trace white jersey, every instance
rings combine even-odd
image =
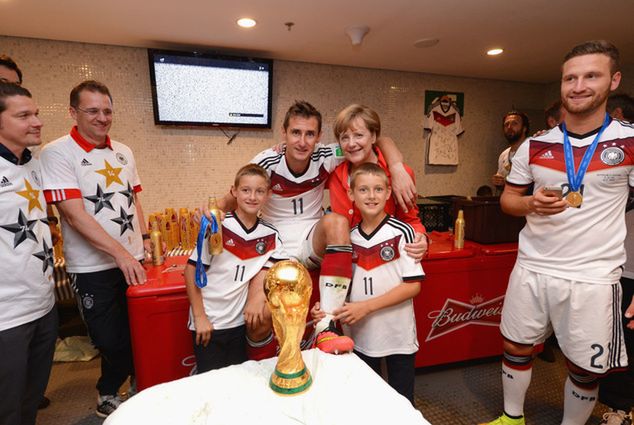
[[[509,174],[512,167],[512,159],[516,152],[511,153],[511,147],[509,147],[500,153],[498,160],[498,165],[497,174],[505,178]]]
[[[17,165],[17,158],[0,144],[0,246],[2,258],[0,265],[0,274],[2,278],[0,285],[0,331],[13,328],[38,319],[44,316],[54,307],[53,280],[53,272],[54,264],[51,238],[46,215],[46,202],[43,196],[39,161],[32,157],[28,150],[24,152],[22,159],[25,164]]]
[[[634,126],[613,119],[603,133],[580,188],[584,200],[579,208],[568,208],[560,214],[545,216],[530,214],[526,217],[527,223],[519,235],[518,263],[528,270],[574,281],[613,284],[620,278],[622,265],[625,261],[624,241],[626,236],[624,214],[630,186],[634,186]],[[521,145],[513,159],[513,166],[506,182],[517,186],[526,186],[534,182],[536,190],[545,186],[562,186],[564,197],[570,190],[566,173],[563,145],[563,134],[558,126],[541,135],[529,139]],[[577,169],[583,155],[596,136],[598,129],[586,135],[569,134]]]
[[[295,175],[288,167],[284,153],[277,153],[271,149],[265,150],[250,161],[266,169],[271,179],[272,194],[263,209],[263,217],[277,228],[282,238],[285,248],[289,254],[294,255],[299,252],[301,235],[306,234],[305,230],[315,224],[323,215],[322,201],[325,184],[330,174],[344,159],[342,152],[338,144],[323,145],[317,144],[311,157],[309,165],[305,172],[300,175]]]
[[[271,260],[279,260],[287,258],[283,250],[281,240],[277,231],[272,225],[260,219],[251,229],[246,229],[235,213],[228,213],[222,223],[223,249],[222,255],[210,256],[208,248],[208,236],[205,240],[201,252],[201,261],[207,268],[206,272],[208,280],[207,286],[201,289],[205,313],[215,329],[229,329],[245,324],[243,313],[247,298],[249,281],[263,268],[269,268],[272,264]],[[190,257],[189,262],[195,266],[198,257],[198,252],[196,248]],[[190,318],[188,326],[190,330],[195,331],[192,313],[190,307]]]
[[[439,103],[430,110],[430,112],[425,117],[423,125],[424,128],[431,131],[428,155],[428,163],[440,165],[457,165],[459,162],[458,145],[458,141],[457,137],[464,132],[461,122],[461,117],[459,112],[453,103],[444,107]]]
[[[129,251],[131,255],[140,260],[144,258],[144,249],[135,202],[135,193],[141,190],[140,181],[132,151],[125,145],[108,139],[108,147],[99,149],[82,138],[75,127],[71,133],[48,144],[42,149],[41,158],[46,200],[53,203],[75,198],[82,198],[85,209],[107,233]],[[101,271],[117,267],[113,257],[97,249],[78,232],[69,226],[62,215],[62,230],[64,241],[64,251],[67,271],[74,273],[83,273]]]
[[[423,281],[424,274],[421,264],[404,253],[405,243],[412,243],[415,237],[415,232],[411,226],[388,215],[382,223],[368,236],[363,232],[359,224],[351,229],[351,240],[353,248],[353,262],[354,266],[350,297],[350,302],[362,301],[382,295],[404,282]],[[418,350],[415,319],[412,299],[408,299],[399,304],[374,312],[352,326],[344,326],[345,330],[355,342],[355,350],[372,357],[381,357],[394,354],[412,354]]]

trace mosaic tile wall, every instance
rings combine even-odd
[[[497,157],[505,143],[501,133],[501,116],[514,106],[537,116],[550,100],[545,100],[552,92],[550,86],[381,70],[281,61],[274,63],[273,130],[241,131],[232,144],[227,145],[227,139],[219,129],[159,127],[154,126],[146,49],[0,36],[0,51],[14,57],[24,72],[24,86],[31,90],[40,108],[44,124],[43,139],[50,141],[68,132],[73,123],[67,112],[68,94],[74,85],[87,78],[97,79],[108,85],[114,97],[116,114],[111,132],[113,138],[130,146],[135,153],[144,189],[141,196],[146,213],[167,207],[198,207],[210,193],[225,193],[237,168],[256,154],[279,140],[281,119],[293,99],[307,99],[323,112],[325,123],[322,141],[332,142],[332,123],[338,111],[350,103],[357,102],[373,107],[381,115],[383,132],[396,140],[408,163],[416,172],[418,190],[421,195],[473,194],[480,185],[489,183],[491,174],[495,173]],[[456,167],[426,166],[424,162],[426,147],[422,126],[424,90],[445,90],[465,93],[464,134],[459,138],[461,164]]]

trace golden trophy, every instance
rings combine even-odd
[[[303,392],[311,386],[312,380],[309,370],[305,366],[301,353],[300,342],[304,333],[310,298],[312,291],[312,282],[308,272],[302,265],[296,262],[286,260],[278,262],[266,273],[264,288],[267,300],[272,316],[273,325],[280,348],[278,360],[269,384],[273,391],[282,395],[295,395]]]

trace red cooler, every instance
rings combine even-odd
[[[183,271],[188,257],[168,257],[163,265],[147,267],[148,279],[146,285],[130,286],[127,292],[133,354],[138,389],[142,390],[151,386],[190,375],[195,365],[190,331],[187,329],[189,305],[185,287]]]
[[[502,354],[502,340],[499,329],[503,301],[510,273],[514,264],[517,251],[517,244],[481,245],[466,240],[464,249],[455,250],[450,235],[433,232],[429,253],[423,260],[423,266],[427,279],[422,283],[421,292],[414,300],[418,338],[420,346],[415,363],[416,367],[430,366],[497,355]]]

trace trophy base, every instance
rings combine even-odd
[[[312,378],[308,369],[306,367],[295,373],[289,374],[283,373],[275,369],[274,373],[271,376],[269,384],[270,388],[276,393],[282,395],[297,395],[309,389],[312,384]]]

